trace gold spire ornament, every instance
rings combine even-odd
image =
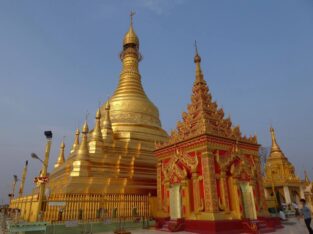
[[[65,161],[64,153],[65,149],[65,145],[64,140],[61,142],[60,149],[57,161],[55,165],[53,166],[56,168],[63,164]]]
[[[133,25],[133,20],[134,12],[132,12],[130,16],[130,26],[128,31],[125,35],[123,41],[123,49],[120,55],[122,63],[122,68],[118,85],[113,95],[109,100],[110,108],[110,118],[114,135],[114,140],[128,142],[133,142],[133,144],[128,143],[129,147],[133,147],[137,148],[137,144],[141,144],[141,148],[149,150],[154,148],[155,141],[160,142],[166,141],[168,136],[166,132],[162,129],[158,110],[154,104],[148,98],[143,88],[141,81],[141,76],[139,70],[139,63],[142,57],[139,51],[139,39],[134,30]],[[101,112],[102,116],[105,116],[107,111],[106,104],[101,107]]]
[[[104,119],[102,125],[102,135],[104,143],[108,143],[109,144],[113,143],[113,134],[112,125],[110,117],[110,104],[108,100],[105,105],[105,114]]]
[[[279,157],[285,158],[285,156],[283,152],[281,150],[278,144],[277,143],[276,138],[275,131],[273,127],[271,127],[270,130],[272,140],[272,144],[270,157],[274,157],[281,158]]]
[[[77,153],[77,158],[79,159],[83,159],[88,158],[89,153],[88,146],[87,136],[89,132],[89,128],[86,120],[83,125],[82,130],[82,140],[79,146]]]
[[[77,151],[77,149],[79,145],[79,140],[80,132],[78,128],[77,128],[75,132],[75,137],[74,142],[73,144],[70,152],[73,153],[76,149]]]
[[[82,140],[77,150],[76,157],[74,161],[73,160],[72,170],[70,176],[74,177],[83,176],[88,176],[89,156],[88,141],[87,136],[89,132],[89,128],[87,122],[87,120],[85,120],[85,121],[82,128]]]
[[[95,126],[91,134],[91,138],[89,142],[89,153],[97,153],[102,154],[104,153],[103,148],[103,141],[102,136],[100,123],[101,121],[101,114],[100,107],[97,111],[95,119]]]
[[[138,47],[139,47],[139,40],[133,28],[133,17],[135,14],[135,12],[131,11],[130,16],[130,26],[128,31],[125,35],[123,40],[123,44],[124,46],[132,44]]]

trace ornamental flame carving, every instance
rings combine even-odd
[[[197,156],[191,157],[177,149],[175,153],[167,163],[162,163],[162,171],[167,181],[174,180],[180,180],[178,181],[185,179],[187,175],[187,172],[185,167],[189,168],[192,171],[194,171],[198,165],[198,160]]]
[[[200,65],[201,58],[200,60],[195,60],[196,66],[196,79],[192,90],[191,103],[187,107],[187,112],[182,112],[182,121],[178,121],[176,129],[171,132],[169,142],[161,145],[163,146],[168,145],[203,134],[208,134],[235,139],[242,141],[253,143],[257,143],[257,136],[251,136],[249,137],[243,136],[240,130],[240,126],[233,126],[231,119],[229,116],[225,118],[223,109],[218,107],[217,103],[214,101],[212,101],[212,96],[210,92],[207,84],[203,77]]]

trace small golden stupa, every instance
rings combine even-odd
[[[304,185],[300,178],[296,175],[294,166],[290,163],[288,159],[284,154],[277,142],[275,132],[271,126],[270,131],[271,135],[272,143],[270,154],[266,162],[265,167],[265,175],[264,179],[265,195],[268,200],[274,199],[277,204],[284,204],[299,203],[299,199],[304,198]]]

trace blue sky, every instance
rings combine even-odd
[[[240,124],[243,133],[248,135],[257,133],[260,145],[270,146],[269,128],[272,124],[276,131],[279,144],[291,162],[295,164],[298,175],[302,176],[305,167],[313,178],[312,156],[313,130],[312,124],[313,114],[313,65],[313,4],[311,0],[294,1],[290,0],[234,1],[151,0],[115,1],[81,1],[77,0],[59,1],[12,1],[6,0],[0,2],[0,153],[1,160],[0,173],[0,198],[7,195],[14,174],[20,175],[25,161],[32,151],[43,156],[45,142],[43,131],[50,128],[54,133],[53,146],[51,154],[50,167],[55,163],[61,139],[66,136],[67,153],[73,141],[74,130],[82,125],[86,112],[90,112],[89,125],[93,126],[93,117],[99,102],[104,102],[106,98],[112,94],[117,84],[121,67],[118,55],[122,47],[122,39],[129,26],[129,10],[135,10],[134,25],[141,42],[140,50],[144,58],[140,65],[140,69],[145,90],[149,97],[159,108],[163,127],[168,131],[175,126],[190,99],[192,85],[194,78],[194,40],[197,39],[204,74],[214,99],[223,107],[226,114],[230,114],[234,124]],[[33,178],[39,171],[40,163],[32,160],[29,165],[26,191],[30,191]]]

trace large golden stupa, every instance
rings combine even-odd
[[[50,175],[50,181],[49,186],[51,193],[106,193],[110,190],[110,193],[154,193],[156,186],[156,161],[152,154],[156,142],[163,142],[167,140],[167,134],[161,127],[158,109],[149,99],[145,93],[141,83],[141,78],[138,67],[141,57],[139,50],[139,40],[134,30],[131,22],[129,30],[124,37],[123,44],[123,50],[120,55],[121,60],[123,65],[118,86],[113,95],[96,113],[95,126],[93,130],[89,132],[87,123],[85,123],[82,129],[82,139],[80,145],[78,138],[79,130],[76,131],[76,138],[71,153],[68,158],[64,163],[57,163],[55,168]]]
[[[142,86],[138,65],[142,58],[139,49],[139,40],[133,28],[132,16],[130,27],[123,40],[123,49],[120,55],[122,63],[122,70],[117,88],[112,96],[96,111],[94,128],[90,131],[86,120],[81,130],[77,129],[75,133],[75,139],[69,155],[66,159],[64,154],[65,144],[61,143],[59,156],[49,177],[49,181],[46,186],[45,196],[43,208],[36,203],[39,203],[38,188],[31,195],[14,199],[10,206],[20,208],[22,217],[26,220],[39,220],[36,216],[41,210],[44,220],[64,220],[100,218],[100,214],[110,217],[129,216],[134,213],[142,216],[150,214],[149,204],[150,196],[156,196],[156,158],[152,155],[156,144],[167,141],[169,135],[162,129],[157,107],[149,100]]]

